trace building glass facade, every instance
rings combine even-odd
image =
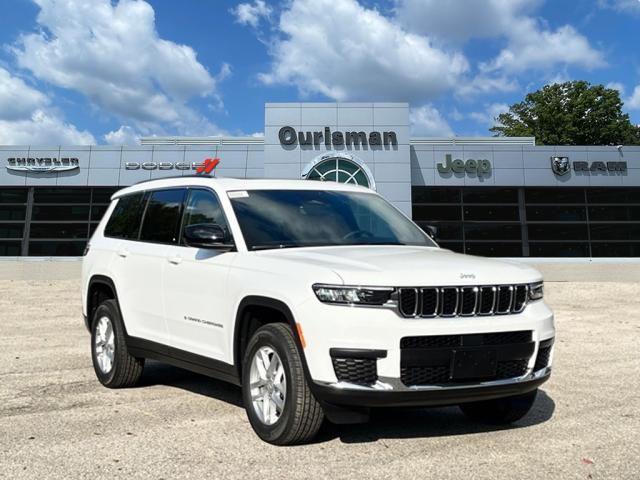
[[[112,194],[122,187],[146,180],[193,174],[206,158],[220,158],[215,177],[307,179],[355,183],[374,189],[433,236],[445,248],[474,255],[508,257],[640,257],[640,146],[537,146],[533,138],[417,138],[410,136],[409,111],[407,103],[266,103],[264,137],[155,137],[143,140],[140,146],[0,146],[0,217],[0,256],[79,256],[107,208]]]
[[[8,187],[0,189],[0,256],[81,256],[88,240],[108,207],[111,195],[120,187],[27,187],[21,188]]]
[[[441,246],[456,251],[474,255],[508,257],[640,257],[640,187],[530,188],[515,187],[483,188],[414,186],[412,214],[414,220],[426,231],[433,235]]]

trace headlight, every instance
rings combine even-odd
[[[389,301],[395,288],[387,287],[365,287],[345,286],[314,284],[313,289],[317,297],[321,302],[337,304],[372,305],[382,305]]]
[[[534,301],[534,300],[538,300],[543,298],[543,282],[539,282],[539,283],[530,284],[529,287],[529,300]]]

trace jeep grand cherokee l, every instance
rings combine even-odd
[[[371,189],[329,182],[219,179],[186,177],[144,182],[117,192],[88,246],[83,263],[83,308],[91,339],[93,363],[98,380],[108,388],[132,387],[139,381],[146,359],[155,359],[241,385],[243,401],[251,425],[263,440],[279,445],[310,441],[325,418],[336,423],[366,422],[371,407],[457,405],[473,420],[498,423],[510,423],[524,416],[532,406],[539,386],[549,378],[555,329],[552,312],[543,300],[542,276],[529,266],[459,254],[439,248],[420,228]]]

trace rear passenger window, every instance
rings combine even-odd
[[[183,231],[186,226],[205,224],[208,225],[214,224],[220,226],[229,236],[230,234],[226,220],[221,206],[217,197],[211,191],[195,189],[190,191],[184,215]],[[183,239],[180,243],[184,245]]]
[[[144,208],[144,192],[141,192],[119,198],[112,214],[105,228],[104,236],[126,239],[137,239],[140,223]]]
[[[146,211],[144,218],[140,236],[140,240],[156,243],[176,244],[177,239],[181,214],[182,206],[186,191],[185,189],[172,189],[170,190],[161,190],[152,192]]]

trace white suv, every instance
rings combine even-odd
[[[325,417],[338,424],[367,421],[370,407],[457,405],[471,418],[494,423],[510,423],[524,416],[533,404],[538,386],[549,378],[555,329],[553,314],[543,300],[542,275],[528,266],[453,253],[438,247],[421,229],[376,193],[363,187],[327,182],[273,180],[248,180],[183,177],[144,182],[118,191],[89,244],[83,263],[83,310],[91,338],[93,364],[100,383],[110,388],[134,386],[141,376],[145,359],[152,358],[241,385],[244,403],[250,423],[261,438],[276,445],[306,442],[315,435]]]

